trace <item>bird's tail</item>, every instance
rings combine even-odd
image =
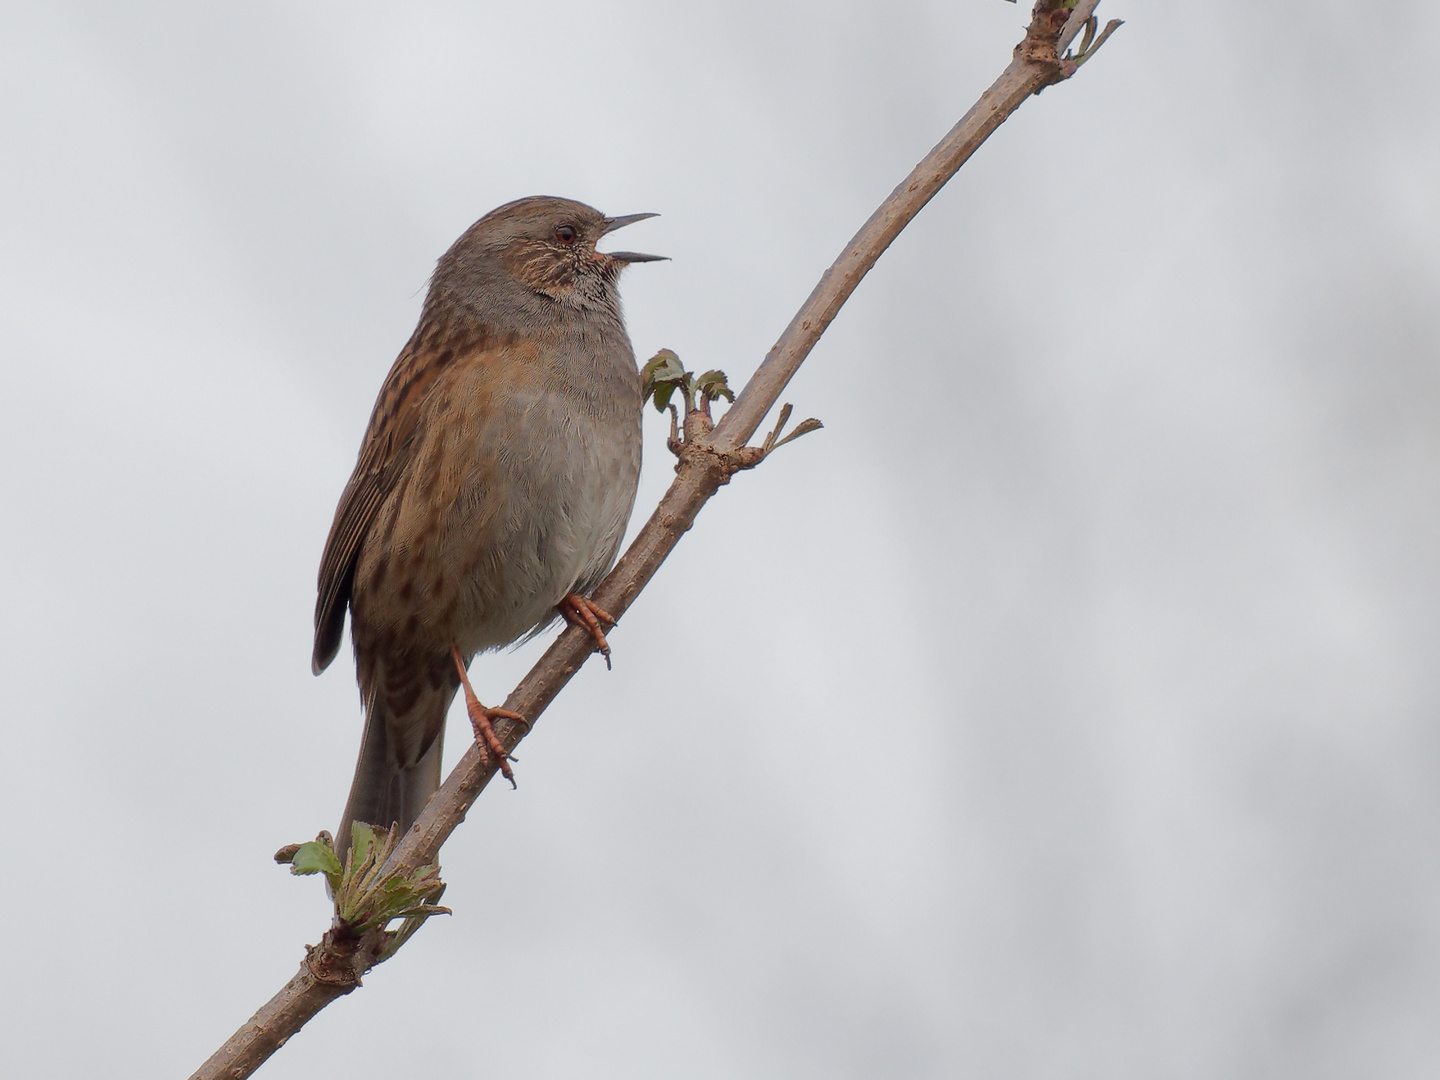
[[[411,765],[403,764],[403,751],[391,745],[391,732],[394,726],[387,707],[378,700],[373,701],[367,712],[364,734],[351,788],[335,841],[342,864],[350,848],[352,825],[357,821],[384,828],[397,823],[403,833],[410,828],[441,781],[444,705],[448,705],[448,695],[442,707],[438,732],[429,746]]]

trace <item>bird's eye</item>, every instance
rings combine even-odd
[[[558,242],[568,245],[574,242],[576,235],[576,229],[568,224],[559,226],[555,231],[555,237]]]

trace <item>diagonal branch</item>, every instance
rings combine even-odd
[[[1092,13],[1099,0],[1037,0],[1026,35],[1005,71],[869,218],[817,285],[738,397],[712,431],[707,420],[694,424],[699,412],[686,417],[687,439],[677,445],[677,477],[626,553],[594,593],[595,604],[618,617],[628,609],[709,500],[735,471],[755,465],[761,455],[746,444],[827,327],[888,245],[991,134],[1031,95],[1074,74],[1077,58],[1061,54],[1082,28],[1093,39]],[[338,929],[328,931],[321,945],[309,948],[299,973],[196,1072],[190,1080],[236,1080],[248,1076],[325,1005],[356,988],[363,973],[383,958],[376,944]],[[496,772],[493,763],[472,744],[384,865],[384,873],[412,872],[436,862],[440,848]],[[561,634],[506,700],[503,706],[534,723],[594,650],[593,638],[583,628],[571,627]],[[521,724],[501,720],[495,727],[507,752],[526,734]]]

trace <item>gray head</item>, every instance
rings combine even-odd
[[[431,300],[456,299],[485,318],[496,304],[519,305],[535,316],[544,308],[599,309],[620,316],[617,283],[620,271],[631,263],[661,260],[666,257],[629,252],[598,252],[595,244],[606,234],[631,223],[658,215],[646,213],[611,218],[578,201],[548,196],[530,196],[500,206],[472,225],[439,261],[431,284]]]

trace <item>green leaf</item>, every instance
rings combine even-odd
[[[323,873],[328,876],[341,874],[341,866],[333,848],[320,842],[310,842],[301,845],[291,860],[292,873],[299,875]]]
[[[642,401],[646,400],[663,385],[685,379],[684,367],[677,354],[668,349],[660,349],[644,366],[641,372],[643,385]]]
[[[697,390],[705,399],[713,401],[723,397],[728,401],[733,402],[734,398],[733,392],[729,389],[727,380],[723,371],[716,369],[704,373],[695,379],[695,386]]]
[[[447,915],[453,914],[451,909],[443,906],[428,904],[423,904],[407,909],[398,913],[398,917],[405,918],[416,918],[442,914]]]
[[[292,874],[299,875],[325,874],[332,890],[339,887],[342,876],[342,870],[329,834],[323,831],[314,842],[288,845],[277,852],[275,857],[277,862],[290,865]]]
[[[357,821],[352,823],[352,851],[351,866],[358,870],[376,841],[375,829],[371,825]]]

